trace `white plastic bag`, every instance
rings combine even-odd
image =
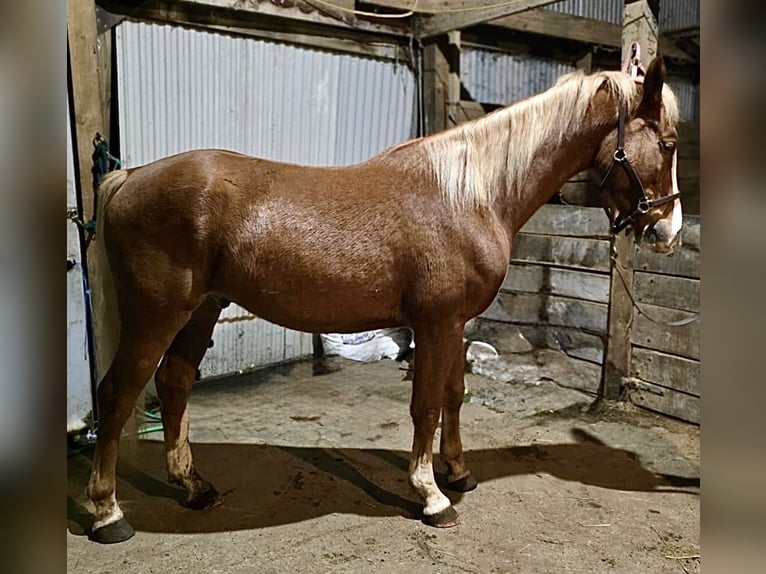
[[[324,349],[325,355],[337,355],[345,358],[362,362],[368,362],[377,361],[383,358],[395,359],[404,353],[409,347],[412,340],[411,330],[407,328],[389,328],[350,334],[322,334],[321,337]]]

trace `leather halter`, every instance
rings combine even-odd
[[[606,191],[605,186],[615,168],[621,168],[629,179],[629,188],[636,206],[633,212],[629,215],[624,217],[620,215],[614,216],[611,209],[605,207],[611,223],[611,232],[616,235],[633,223],[636,217],[647,213],[653,208],[675,201],[681,194],[677,192],[669,195],[654,199],[647,198],[645,190],[637,173],[627,157],[624,149],[626,109],[626,103],[621,100],[619,106],[619,112],[617,146],[612,162],[602,179],[599,188],[601,192]]]

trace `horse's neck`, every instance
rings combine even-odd
[[[574,175],[591,167],[601,142],[614,127],[611,119],[613,102],[600,102],[577,132],[567,134],[559,144],[557,136],[553,135],[541,144],[533,156],[531,163],[525,173],[520,175],[521,180],[511,189],[506,189],[497,196],[495,207],[511,237],[531,218],[531,216],[544,204]]]

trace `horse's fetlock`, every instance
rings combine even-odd
[[[95,503],[103,501],[113,496],[114,492],[112,488],[104,482],[90,482],[86,488],[86,494],[89,499]]]

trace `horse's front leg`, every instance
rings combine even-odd
[[[443,404],[445,393],[445,384],[454,362],[462,347],[462,324],[423,325],[415,328],[416,356],[411,407],[410,411],[414,425],[414,438],[409,470],[409,480],[412,487],[424,501],[423,520],[426,524],[438,527],[450,527],[459,524],[459,516],[452,506],[450,500],[441,492],[436,484],[433,471],[433,442]]]
[[[442,411],[442,423],[440,445],[440,451],[441,457],[448,467],[447,487],[452,490],[463,492],[471,491],[476,488],[477,483],[464,461],[462,443],[460,433],[460,410],[463,403],[465,388],[465,349],[462,344],[454,359],[446,381],[444,401]]]

